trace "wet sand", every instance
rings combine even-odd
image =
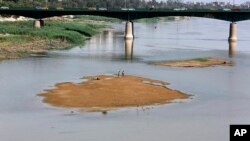
[[[112,75],[100,75],[96,76],[84,77],[88,80],[86,82],[78,83],[68,83],[70,82],[56,84],[54,89],[48,90],[44,93],[40,94],[39,95],[44,97],[43,102],[56,106],[60,107],[71,108],[80,108],[84,110],[91,111],[100,111],[110,109],[123,107],[140,106],[158,104],[164,104],[176,99],[185,99],[190,96],[179,91],[173,90],[166,87],[167,83],[161,81],[155,80],[134,76],[127,76],[119,77]]]
[[[232,66],[233,64],[233,62],[225,59],[213,58],[194,58],[196,59],[185,60],[173,61],[169,61],[157,63],[154,63],[154,65],[166,66],[175,67],[199,67],[197,68],[202,67],[209,67],[218,65],[223,66]]]

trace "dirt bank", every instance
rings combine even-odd
[[[209,67],[217,65],[226,66],[232,66],[233,64],[233,62],[225,59],[213,58],[196,58],[194,59],[186,60],[170,61],[162,62],[158,63],[154,63],[154,65],[166,66],[175,67]]]
[[[38,95],[45,97],[44,98],[43,102],[56,106],[70,108],[80,108],[89,111],[101,110],[106,109],[125,107],[132,106],[139,106],[157,104],[161,104],[169,102],[175,99],[185,99],[189,97],[189,95],[183,93],[175,90],[172,90],[166,87],[167,83],[161,81],[155,80],[134,76],[129,76],[119,77],[112,75],[97,75],[99,76],[85,77],[88,81],[77,84],[73,83],[61,83],[57,84],[55,89],[48,90],[44,93]]]
[[[66,42],[62,42],[59,40],[54,40],[48,41],[50,40],[44,40],[40,39],[42,40],[36,40],[30,41],[23,43],[0,43],[0,60],[3,59],[14,59],[31,56],[34,55],[45,55],[49,49],[63,49],[71,46]]]

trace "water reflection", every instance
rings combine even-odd
[[[125,44],[125,59],[128,60],[132,60],[133,58],[133,41],[134,43],[133,39],[126,39],[128,40],[124,40]]]
[[[236,55],[237,43],[238,42],[229,42],[229,57],[234,57]]]
[[[101,33],[97,35],[93,38],[90,39],[90,44],[93,44],[94,46],[95,47],[99,47],[97,46],[103,45],[108,46],[106,45],[111,46],[113,46],[113,38],[114,34],[113,31],[107,30],[106,30]]]

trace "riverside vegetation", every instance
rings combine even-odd
[[[38,54],[43,53],[50,49],[63,49],[71,47],[75,45],[84,44],[85,40],[98,33],[100,29],[106,27],[106,24],[88,23],[81,20],[67,20],[61,21],[45,20],[45,26],[39,29],[33,29],[33,21],[27,21],[5,22],[0,22],[0,59],[4,59],[17,58],[28,56],[31,54]]]

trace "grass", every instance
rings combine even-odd
[[[14,35],[7,35],[9,36],[4,36],[0,37],[0,43],[2,44],[6,43],[5,44],[15,43],[16,44],[20,43],[21,45],[21,43],[30,42],[34,40],[35,39],[33,39],[28,36]]]
[[[95,29],[106,27],[102,25],[95,25],[79,23],[69,22],[50,22],[46,24],[47,29],[48,28],[52,28],[56,27],[58,29],[63,29],[67,31],[72,31],[77,32],[84,35],[89,37],[95,35],[98,31]]]
[[[97,25],[93,25],[74,22],[54,21],[46,21],[44,27],[40,29],[34,29],[33,26],[33,21],[20,21],[16,22],[1,22],[0,25],[0,34],[7,34],[16,35],[16,36],[0,38],[0,40],[11,41],[16,40],[21,42],[27,40],[32,40],[32,38],[38,37],[44,39],[52,40],[55,39],[59,39],[63,41],[67,40],[66,41],[73,44],[79,44],[84,43],[84,42],[87,36],[88,37],[95,35],[98,31],[98,29],[103,27],[105,26]]]
[[[195,58],[191,60],[202,62],[206,62],[209,61],[209,58]]]

